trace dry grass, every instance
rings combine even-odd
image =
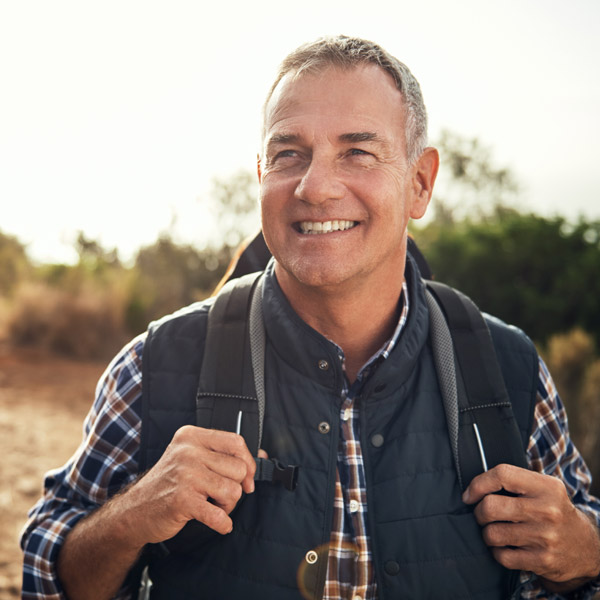
[[[19,287],[5,317],[4,328],[8,339],[13,345],[33,347],[67,356],[84,359],[110,356],[125,341],[123,301],[115,291],[89,288],[83,288],[75,294],[42,283],[26,282]]]

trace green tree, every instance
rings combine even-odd
[[[469,217],[478,220],[492,217],[512,206],[518,195],[519,186],[513,173],[506,167],[495,166],[491,149],[476,138],[469,138],[444,129],[434,144],[440,152],[440,167],[431,208],[435,220],[446,225]]]
[[[471,297],[482,309],[523,328],[533,338],[543,342],[552,334],[566,331],[578,325],[600,341],[600,315],[597,309],[600,290],[600,223],[582,220],[575,225],[569,225],[563,217],[547,218],[531,214],[520,214],[514,211],[505,211],[494,220],[476,221],[467,220],[448,228],[434,222],[416,235],[437,279],[458,288]]]

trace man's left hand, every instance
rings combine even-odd
[[[533,572],[542,578],[543,585],[551,591],[564,592],[571,590],[598,576],[600,569],[600,539],[598,529],[591,519],[573,505],[563,482],[557,478],[509,465],[503,464],[495,467],[473,479],[463,495],[463,501],[468,504],[477,504],[474,511],[477,522],[483,527],[483,539],[490,548],[496,560],[506,568]],[[512,496],[495,494],[502,490],[516,494]]]

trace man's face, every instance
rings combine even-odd
[[[259,169],[263,233],[268,245],[277,262],[276,273],[284,291],[297,284],[337,289],[341,286],[385,285],[392,276],[396,282],[403,277],[408,219],[422,217],[429,198],[423,199],[418,181],[418,169],[408,164],[405,139],[405,112],[402,96],[387,73],[375,65],[367,65],[347,70],[328,68],[318,74],[306,74],[295,80],[288,75],[280,82],[267,106],[264,143]]]

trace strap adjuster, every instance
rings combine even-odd
[[[269,481],[273,483],[281,483],[287,490],[292,491],[296,488],[298,475],[299,467],[294,465],[285,465],[277,459],[273,459],[255,458],[257,468],[255,473],[254,480],[259,481]]]

